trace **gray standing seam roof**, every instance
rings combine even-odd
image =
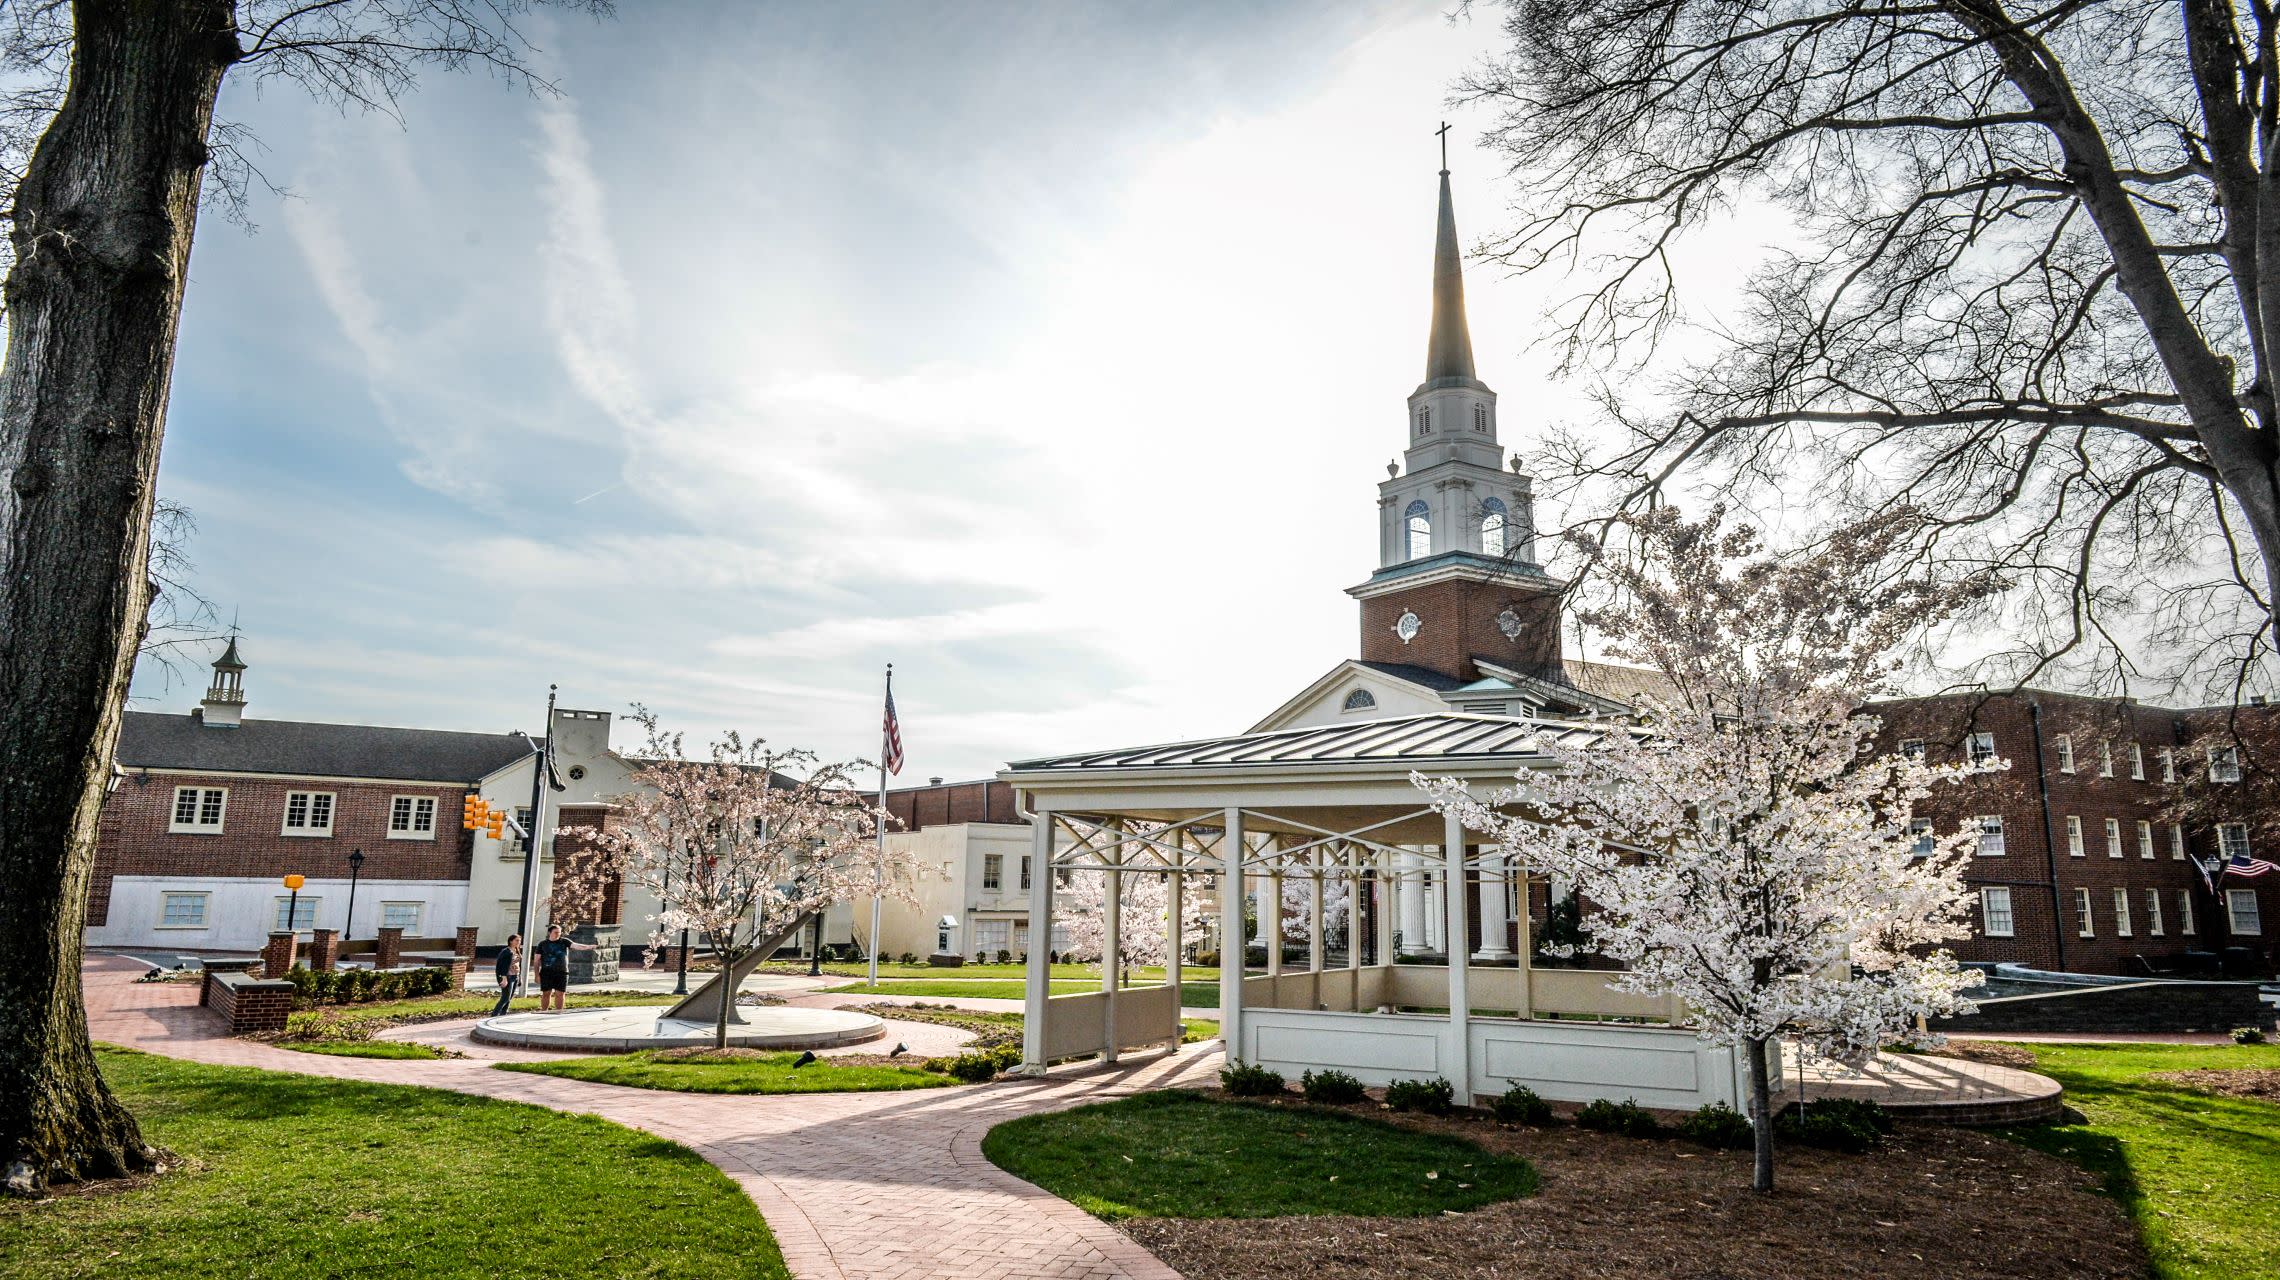
[[[161,768],[218,772],[473,783],[530,755],[530,746],[522,735],[247,719],[236,728],[210,728],[190,715],[128,711],[121,732],[116,761],[122,769]]]
[[[1011,762],[1009,773],[1046,773],[1141,768],[1175,768],[1264,764],[1287,765],[1417,761],[1522,756],[1536,753],[1527,743],[1543,735],[1567,742],[1597,740],[1607,726],[1534,721],[1463,713],[1438,713],[1335,725],[1301,728]]]

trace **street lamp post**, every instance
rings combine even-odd
[[[289,902],[285,925],[286,930],[297,934],[297,904],[298,892],[305,882],[305,878],[296,872],[283,877],[282,883],[289,891]]]
[[[360,848],[356,848],[348,855],[347,860],[351,870],[351,886],[348,897],[347,910],[344,917],[341,935],[343,941],[348,940],[352,928],[354,900],[361,868],[366,859]]]

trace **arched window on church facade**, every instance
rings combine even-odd
[[[1481,520],[1481,540],[1482,550],[1485,555],[1499,557],[1506,553],[1508,542],[1508,512],[1506,506],[1498,499],[1490,498],[1483,501]]]
[[[1405,559],[1418,559],[1431,554],[1431,525],[1430,508],[1423,500],[1411,502],[1405,513]]]

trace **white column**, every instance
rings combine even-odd
[[[1309,949],[1310,969],[1318,974],[1325,969],[1326,942],[1325,893],[1327,867],[1325,847],[1317,845],[1311,856],[1313,875],[1309,905]]]
[[[1456,1086],[1458,1105],[1470,1106],[1474,1095],[1469,1063],[1469,989],[1466,950],[1461,944],[1451,947],[1448,956],[1448,988],[1450,1037],[1446,1055],[1447,1078]],[[1460,820],[1453,813],[1445,816],[1443,865],[1448,884],[1462,885],[1466,834]],[[1461,891],[1443,894],[1447,938],[1463,939],[1465,926],[1465,902]]]
[[[1046,1065],[1046,1029],[1047,1005],[1050,995],[1050,944],[1054,881],[1052,855],[1054,842],[1052,813],[1039,809],[1032,820],[1032,836],[1029,923],[1030,941],[1026,966],[1023,1072],[1033,1074],[1044,1072]]]
[[[1500,853],[1484,853],[1481,863],[1478,894],[1481,935],[1479,947],[1473,954],[1475,959],[1490,961],[1510,959],[1514,953],[1506,942],[1510,917],[1507,906],[1508,884],[1506,861]]]
[[[1283,936],[1282,895],[1283,882],[1279,862],[1271,864],[1272,868],[1262,882],[1259,925],[1265,946],[1266,970],[1269,976],[1279,976],[1282,971]],[[1274,837],[1269,848],[1279,856],[1280,837]]]
[[[1423,949],[1429,952],[1446,954],[1448,947],[1446,924],[1446,903],[1448,898],[1445,863],[1436,867],[1434,859],[1427,859],[1420,873],[1421,879],[1425,886],[1423,896],[1424,932]]]
[[[1104,880],[1102,987],[1104,994],[1104,1042],[1102,1056],[1105,1062],[1114,1063],[1118,1055],[1117,1012],[1117,992],[1121,975],[1121,870],[1107,870],[1102,873]],[[1121,864],[1123,852],[1123,823],[1118,819],[1111,828],[1114,839],[1108,862],[1113,866]]]
[[[1184,939],[1182,932],[1184,876],[1175,870],[1167,876],[1167,919],[1164,926],[1167,943],[1165,962],[1165,983],[1172,989],[1170,1043],[1176,1049],[1184,1038],[1184,1020],[1182,1016],[1183,959],[1182,950]],[[1180,834],[1173,833],[1171,854],[1179,856]]]
[[[1363,935],[1362,881],[1360,875],[1361,853],[1359,849],[1349,846],[1345,859],[1347,874],[1347,930],[1348,942],[1346,967],[1351,970],[1361,968],[1361,946]]]
[[[1375,876],[1377,924],[1377,946],[1372,957],[1373,964],[1380,966],[1391,965],[1395,959],[1393,940],[1399,915],[1398,884],[1394,874],[1396,858],[1380,850],[1376,855]]]
[[[1398,856],[1395,872],[1395,896],[1399,906],[1400,954],[1414,954],[1428,950],[1426,920],[1426,895],[1419,869],[1420,856],[1413,852],[1405,851]]]
[[[1244,956],[1243,921],[1244,880],[1243,871],[1243,826],[1241,809],[1230,807],[1225,812],[1222,840],[1220,1010],[1223,1037],[1228,1061],[1237,1061],[1242,1051],[1243,976]]]

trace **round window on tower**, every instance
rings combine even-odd
[[[568,777],[574,781],[583,780],[586,776],[587,770],[582,766],[572,766],[568,771]]]

